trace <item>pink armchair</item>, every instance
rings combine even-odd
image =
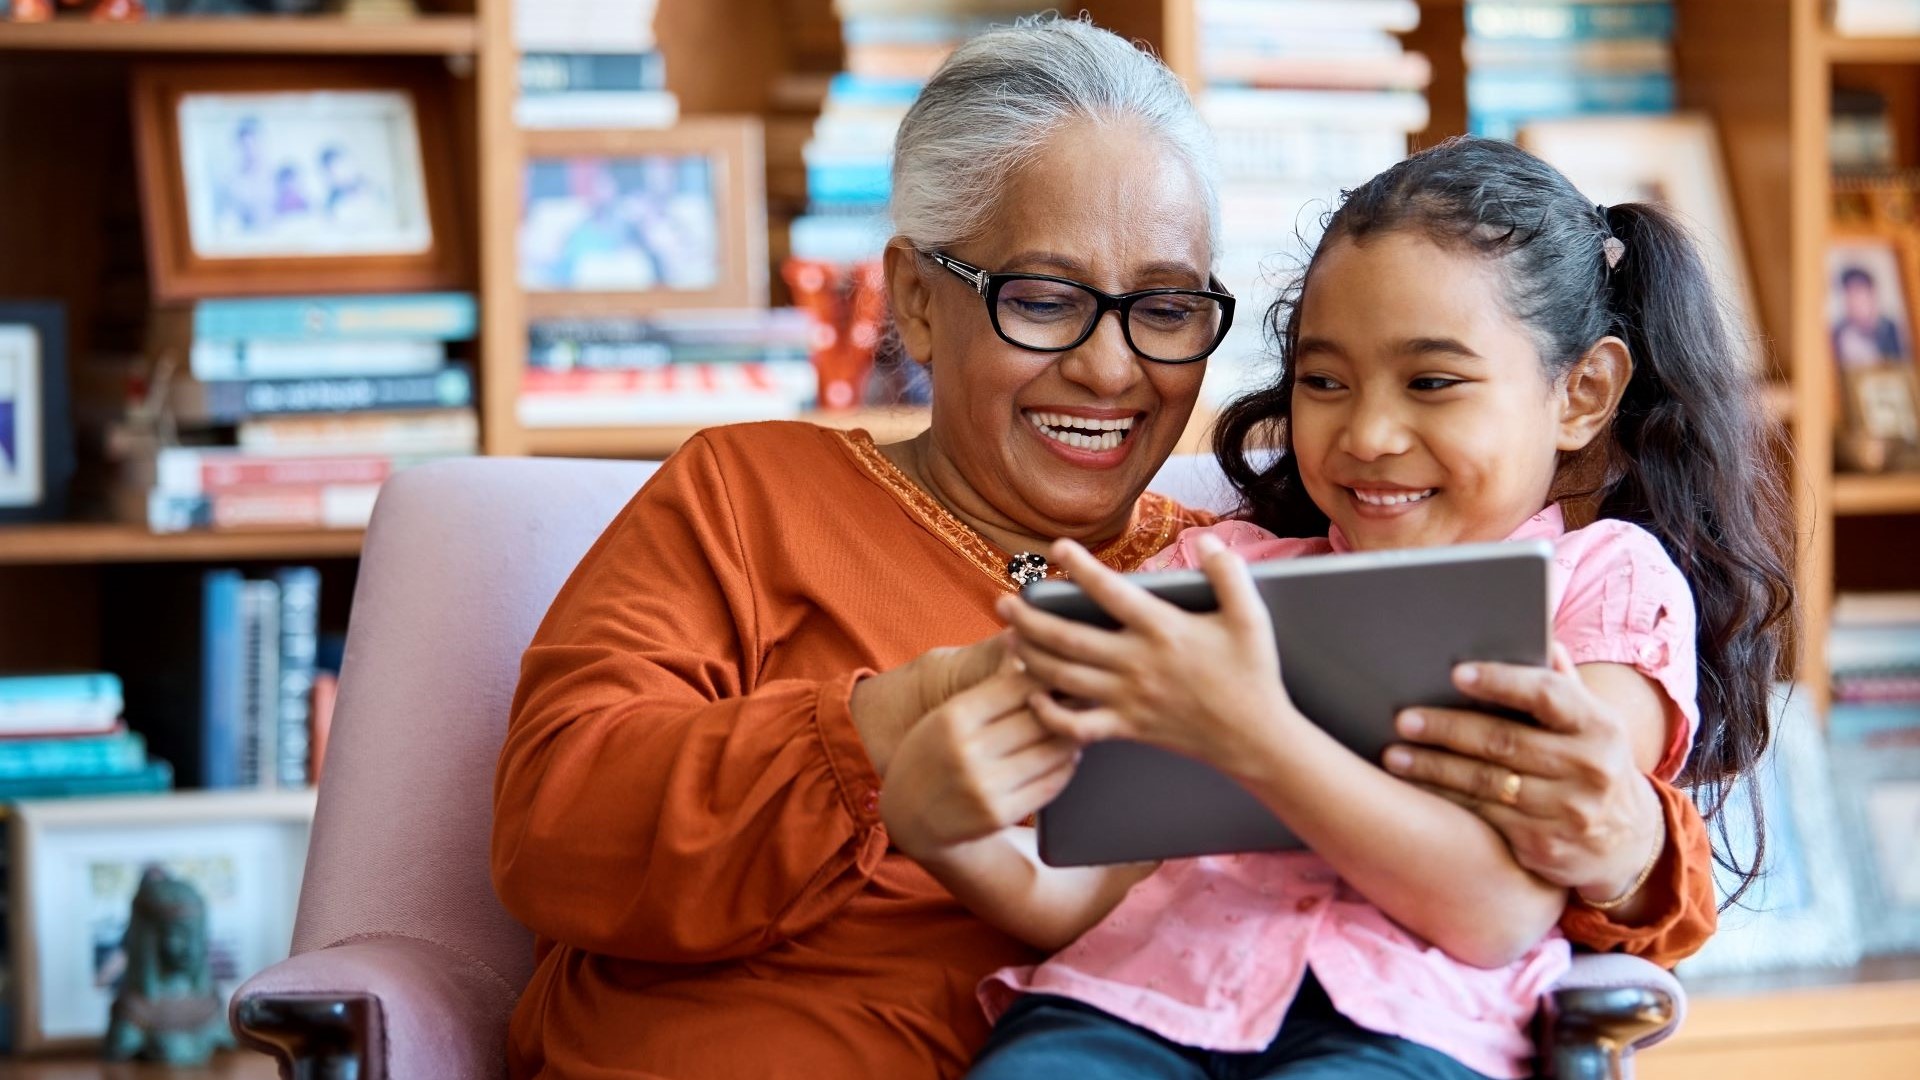
[[[532,969],[532,936],[506,913],[491,891],[488,862],[491,784],[522,652],[552,598],[578,559],[655,467],[650,463],[475,458],[409,469],[385,486],[367,535],[347,643],[346,662],[289,959],[249,979],[233,997],[231,1018],[242,1043],[278,1057],[283,1078],[357,1077],[361,1080],[490,1080],[503,1076],[507,1018]],[[1685,997],[1667,973],[1634,958],[1582,957],[1543,1009],[1542,1053],[1554,1075],[1576,1080],[1629,1075],[1633,1050],[1664,1038],[1678,1023]],[[1171,461],[1155,488],[1197,505],[1221,506],[1226,487],[1209,457]]]

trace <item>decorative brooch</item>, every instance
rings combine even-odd
[[[1041,554],[1023,551],[1012,556],[1006,564],[1006,573],[1016,587],[1022,587],[1046,579],[1050,568],[1048,562]]]

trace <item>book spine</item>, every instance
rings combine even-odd
[[[14,780],[66,776],[124,774],[140,770],[146,763],[144,739],[136,732],[122,731],[108,735],[42,739],[0,740],[0,779]]]
[[[280,632],[279,623],[280,607],[279,584],[273,580],[248,580],[243,584],[242,601],[243,698],[242,703],[242,760],[239,779],[241,787],[277,787]]]
[[[327,456],[305,457],[252,455],[221,448],[168,448],[163,448],[156,457],[156,488],[174,495],[210,494],[237,487],[282,484],[298,485],[383,483],[395,468],[392,457],[384,455]]]
[[[202,777],[204,786],[210,789],[238,788],[242,752],[241,705],[244,694],[244,666],[240,623],[243,580],[238,570],[212,570],[203,577]]]
[[[1294,31],[1358,28],[1405,32],[1418,28],[1421,12],[1417,0],[1345,0],[1334,5],[1319,0],[1196,0],[1196,20],[1203,27],[1262,29],[1281,28]]]
[[[221,531],[241,531],[253,529],[329,529],[364,528],[370,520],[380,485],[341,484],[337,485],[278,485],[232,488],[203,497],[206,503],[204,518],[208,527]],[[197,510],[194,514],[196,521],[203,516]]]
[[[1496,39],[1573,40],[1637,38],[1671,38],[1674,26],[1673,10],[1669,3],[1571,3],[1540,0],[1529,2],[1491,2],[1469,0],[1466,13],[1467,28],[1471,37]]]
[[[661,91],[578,91],[562,94],[520,96],[514,103],[513,115],[516,123],[528,129],[556,130],[607,127],[661,128],[673,126],[679,119],[679,105],[676,95]]]
[[[1614,74],[1539,73],[1501,70],[1469,73],[1467,80],[1467,94],[1470,112],[1485,115],[1555,114],[1560,115],[1613,111],[1636,112],[1670,111],[1675,105],[1674,81],[1669,75],[1659,72]]]
[[[173,770],[168,762],[156,759],[147,762],[139,770],[124,773],[65,776],[28,777],[0,780],[0,801],[45,798],[86,797],[111,795],[160,793],[170,790],[173,784]]]
[[[478,449],[478,418],[471,409],[453,409],[404,413],[338,414],[326,416],[284,416],[247,421],[239,425],[236,442],[245,453],[290,456],[320,456],[367,451],[395,456],[451,456],[475,453]]]
[[[518,71],[520,91],[524,94],[544,94],[586,91],[663,91],[667,89],[664,60],[658,52],[621,53],[560,53],[531,52],[520,55]]]
[[[64,706],[83,703],[93,706],[120,708],[123,702],[123,687],[117,675],[104,672],[76,672],[70,673],[0,677],[0,716],[10,707],[49,704]]]
[[[192,376],[203,381],[359,376],[415,375],[435,373],[447,362],[445,342],[430,340],[339,342],[302,342],[271,340],[246,340],[238,341],[195,341],[188,352]]]
[[[318,643],[319,571],[312,567],[288,567],[276,572],[281,601],[280,627],[281,633],[277,758],[276,771],[281,787],[300,787],[309,783],[311,705]]]
[[[413,409],[472,405],[473,389],[471,370],[465,363],[455,363],[438,373],[430,375],[207,382],[198,385],[205,391],[201,418],[217,422],[234,422],[265,415]]]
[[[478,309],[474,296],[467,293],[418,293],[389,295],[224,299],[201,300],[194,308],[192,331],[195,341],[281,339],[298,341],[424,339],[447,341],[471,339],[477,332]]]

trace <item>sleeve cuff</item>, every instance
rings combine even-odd
[[[850,700],[853,687],[862,679],[874,674],[872,670],[862,669],[824,682],[820,686],[814,712],[814,727],[844,806],[862,830],[880,825],[879,805],[880,779],[851,716]]]
[[[1662,806],[1668,841],[1653,872],[1641,887],[1651,901],[1641,921],[1630,924],[1616,922],[1606,913],[1576,901],[1568,905],[1559,925],[1571,941],[1596,951],[1624,951],[1669,968],[1692,953],[1711,936],[1717,921],[1711,890],[1711,859],[1706,866],[1695,866],[1697,841],[1706,839],[1687,795],[1669,784],[1649,777]],[[1707,885],[1704,900],[1690,894],[1701,891],[1695,878],[1702,875]]]

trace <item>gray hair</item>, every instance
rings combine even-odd
[[[894,148],[891,210],[896,234],[922,250],[935,250],[980,237],[1010,177],[1033,158],[1053,132],[1074,121],[1136,121],[1163,140],[1194,173],[1205,195],[1210,249],[1217,258],[1219,247],[1218,170],[1211,133],[1179,78],[1162,63],[1119,36],[1083,20],[1038,15],[980,35],[959,46],[924,88],[899,127]]]

